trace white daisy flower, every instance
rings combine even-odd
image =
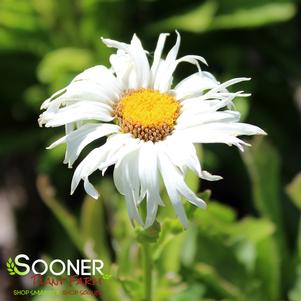
[[[67,147],[64,162],[71,167],[85,147],[96,139],[107,136],[106,143],[92,150],[75,170],[71,186],[71,195],[83,179],[85,191],[95,199],[100,195],[89,181],[89,176],[98,169],[103,175],[109,166],[114,165],[114,182],[119,192],[125,196],[130,219],[148,227],[155,221],[158,207],[164,205],[160,195],[160,179],[162,179],[169,197],[180,220],[186,228],[188,221],[182,204],[181,197],[201,208],[206,206],[205,202],[193,193],[184,180],[185,172],[189,169],[196,173],[200,178],[212,181],[222,179],[202,169],[194,147],[194,143],[223,143],[236,146],[243,151],[243,146],[249,145],[237,137],[241,135],[266,134],[263,130],[253,125],[239,122],[240,114],[233,109],[232,100],[238,96],[249,96],[241,91],[234,93],[227,91],[228,86],[250,79],[246,78],[236,78],[223,83],[218,82],[212,74],[201,70],[198,62],[207,63],[203,57],[195,55],[188,55],[177,59],[180,42],[180,36],[177,31],[177,41],[165,58],[161,57],[167,34],[160,34],[151,66],[146,52],[137,36],[133,36],[130,44],[102,38],[107,47],[117,48],[117,53],[110,56],[111,69],[101,65],[87,69],[74,78],[68,86],[53,95],[43,103],[41,108],[45,110],[40,116],[39,124],[48,127],[56,127],[65,125],[66,135],[49,146],[50,149],[65,142]],[[180,62],[186,62],[196,65],[198,71],[173,86],[173,74]],[[143,200],[146,200],[147,214],[145,222],[141,218],[138,208]]]

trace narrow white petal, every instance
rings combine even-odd
[[[154,54],[154,58],[153,63],[151,67],[152,82],[151,83],[153,86],[156,76],[157,72],[161,58],[164,46],[167,36],[169,36],[169,34],[167,33],[161,33],[158,40],[156,48]]]
[[[222,179],[224,178],[218,175],[213,175],[207,171],[203,170],[202,169],[200,176],[203,179],[210,181],[217,181]]]
[[[206,203],[201,199],[196,196],[186,184],[184,180],[184,175],[180,173],[178,169],[175,166],[169,159],[169,155],[170,149],[166,149],[166,143],[163,142],[161,145],[161,149],[166,153],[165,159],[166,157],[165,168],[168,170],[169,174],[173,181],[174,185],[179,193],[181,193],[188,201],[197,206],[201,208],[202,208],[206,207]],[[198,163],[198,160],[194,160],[192,163],[188,161],[188,166],[190,166],[197,161]]]
[[[68,163],[70,167],[78,157],[82,150],[90,143],[95,140],[110,134],[116,133],[120,130],[119,126],[112,124],[85,124],[79,128],[71,133],[61,138],[52,144],[47,148],[52,149],[60,144],[67,143],[67,146],[65,163]]]
[[[137,73],[138,87],[147,88],[149,87],[150,77],[150,70],[149,63],[147,58],[146,53],[142,46],[141,42],[138,37],[134,34],[134,35],[131,42],[131,53],[133,53],[133,57],[135,64],[136,71]]]
[[[200,113],[196,110],[192,111],[192,110],[182,114],[178,119],[176,129],[183,129],[191,127],[200,126],[204,124],[218,122],[226,122],[224,123],[238,122],[240,119],[240,113],[236,111],[218,111],[214,112]]]
[[[110,57],[110,62],[115,73],[118,79],[123,85],[126,89],[131,89],[135,87],[136,83],[136,76],[133,64],[129,54],[122,50],[118,50],[116,54],[112,54]]]
[[[178,31],[176,31],[177,37],[175,45],[173,47],[168,53],[166,57],[166,61],[167,65],[171,64],[175,61],[178,54],[179,49],[181,40],[181,37]]]
[[[239,149],[243,151],[243,145],[249,145],[236,136],[247,135],[265,135],[266,133],[261,129],[259,127],[248,124],[235,122],[231,123],[217,123],[211,123],[205,124],[198,126],[176,131],[174,133],[174,137],[178,136],[178,140],[182,137],[189,138],[192,143],[224,143],[230,146],[233,145],[237,146]]]
[[[159,162],[159,166],[162,177],[164,183],[171,202],[182,224],[187,228],[189,223],[183,206],[181,202],[180,195],[177,190],[175,186],[175,184],[173,180],[173,174],[169,172],[173,172],[173,171],[170,167],[171,164],[168,160],[167,156],[162,153],[163,152],[158,152]],[[158,143],[157,146],[158,148]]]
[[[141,189],[146,192],[147,214],[145,226],[146,228],[152,225],[156,217],[158,206],[163,204],[163,201],[161,200],[159,188],[159,179],[157,163],[157,153],[156,148],[153,143],[149,141],[149,142],[143,144],[140,149],[139,160],[139,177],[141,181]]]
[[[75,77],[68,86],[57,92],[44,102],[41,108],[43,109],[47,109],[48,112],[55,112],[63,105],[85,100],[90,101],[97,101],[111,104],[118,99],[121,93],[124,88],[113,74],[112,71],[104,66],[96,66],[86,70]]]
[[[171,83],[172,85],[173,74],[177,67],[181,62],[185,62],[190,63],[196,65],[200,73],[201,70],[199,65],[199,61],[203,62],[207,63],[206,62],[203,57],[194,55],[188,55],[176,60],[167,67],[165,71],[164,76],[161,77],[161,81],[159,85],[159,89],[162,93],[170,89]]]
[[[112,115],[112,108],[106,104],[90,101],[84,102],[79,102],[69,106],[60,109],[55,113],[46,111],[40,115],[40,122],[44,124],[47,127],[55,127],[63,125],[69,123],[82,120],[98,120],[107,122],[113,120],[114,118]]]
[[[177,139],[173,136],[169,136],[164,142],[164,147],[172,163],[179,168],[182,172],[184,174],[187,168],[193,171],[197,175],[201,178],[207,180],[214,181],[222,179],[222,177],[215,175],[211,175],[208,171],[202,170],[200,162],[195,148],[193,144],[189,140],[184,138],[182,139]]]
[[[166,75],[170,67],[175,63],[177,55],[179,50],[181,38],[179,33],[180,32],[176,31],[177,37],[176,43],[168,53],[165,60],[159,60],[159,63],[157,68],[157,72],[153,85],[154,90],[159,90],[163,92],[167,91],[163,89],[160,87],[162,86],[162,82],[164,82],[164,86],[170,86],[172,78],[168,77],[166,79]]]
[[[142,87],[147,88],[149,84],[150,74],[150,70],[148,61],[146,55],[145,50],[144,50],[140,41],[136,35],[134,35],[131,41],[130,45],[112,40],[108,39],[102,39],[103,42],[109,47],[120,49],[128,53],[132,60],[136,74],[136,85],[132,88],[140,88]]]
[[[88,194],[95,199],[98,199],[99,195],[99,194],[92,184],[89,182],[88,178],[85,178],[84,181],[84,186],[85,190],[87,193]]]
[[[94,171],[96,171],[107,158],[109,153],[116,152],[125,145],[127,140],[129,139],[127,135],[121,134],[114,134],[108,138],[106,143],[100,147],[96,148],[89,153],[86,157],[77,167],[74,173],[71,185],[71,194],[73,194],[81,179],[85,179],[89,177]]]
[[[209,89],[211,89],[219,85],[219,82],[215,79],[213,75],[207,72],[202,71],[193,74],[189,76],[183,80],[179,83],[177,85],[174,90],[175,90],[176,97],[179,101],[187,97],[195,96],[197,94],[202,95],[203,91]]]
[[[139,197],[140,187],[140,183],[138,171],[138,163],[139,151],[137,149],[133,151],[126,154],[120,158],[118,163],[115,165],[114,172],[113,176],[115,185],[117,189],[121,194],[125,196],[126,201],[129,215],[132,220],[136,220],[138,223],[143,224],[141,217],[138,210]]]

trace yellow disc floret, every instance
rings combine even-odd
[[[123,131],[132,133],[134,137],[142,139],[146,141],[150,140],[154,142],[161,140],[172,132],[173,129],[180,110],[180,103],[172,95],[149,89],[141,89],[139,90],[135,90],[129,91],[123,95],[117,104],[114,111],[116,116]]]

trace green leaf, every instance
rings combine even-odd
[[[234,106],[235,104],[235,108],[241,115],[240,120],[243,121],[247,118],[250,108],[250,100],[244,97],[237,97],[233,100]]]
[[[168,301],[188,301],[186,300],[193,301],[198,301],[203,300],[202,297],[204,296],[206,289],[204,285],[200,284],[189,284],[189,286],[184,290],[180,292],[168,299]]]
[[[244,300],[243,293],[240,288],[236,286],[220,276],[217,272],[212,266],[202,263],[197,263],[193,269],[196,279],[200,280],[205,284],[212,289],[222,297],[220,298],[228,298],[232,300],[238,300],[236,301]]]
[[[209,0],[204,3],[196,7],[192,10],[175,16],[170,17],[164,20],[154,24],[151,27],[152,30],[163,29],[161,28],[172,29],[177,28],[177,29],[190,31],[195,32],[202,32],[208,29],[217,10],[217,5],[216,1]]]
[[[160,225],[156,220],[153,224],[153,225],[146,229],[138,228],[136,229],[137,241],[143,244],[144,243],[156,243],[160,235],[161,227]]]
[[[234,0],[230,2],[226,0],[217,1],[211,0],[207,0],[206,2],[201,4],[186,12],[173,16],[167,18],[152,25],[151,30],[172,29],[176,28],[181,30],[185,30],[198,33],[211,30],[237,28],[259,27],[274,23],[287,21],[294,17],[297,11],[296,4],[291,1],[283,1],[255,0],[251,1],[239,0]]]
[[[119,280],[122,285],[123,288],[127,294],[133,301],[135,300],[140,301],[138,300],[143,300],[143,296],[144,292],[143,283],[141,280],[139,283],[139,281],[135,279],[121,277]]]
[[[284,259],[284,266],[289,266],[289,260],[282,216],[282,211],[280,195],[280,161],[278,153],[268,141],[261,137],[256,137],[252,142],[252,147],[246,150],[242,156],[247,168],[251,179],[254,203],[258,211],[265,217],[274,223],[275,227],[275,232],[271,239],[263,240],[258,246],[258,271],[265,284],[263,288],[271,300],[279,299],[280,289],[280,260]]]
[[[281,291],[281,266],[280,268],[281,260],[281,255],[277,247],[277,243],[272,236],[258,243],[256,249],[257,249],[257,253],[256,270],[258,275],[262,282],[262,286],[261,290],[264,292],[268,299],[266,300],[279,300]]]
[[[286,191],[289,196],[296,206],[301,210],[301,174],[299,173],[300,174],[296,175],[290,184],[286,186]]]
[[[299,264],[297,268],[296,282],[294,287],[289,293],[289,300],[292,301],[300,301],[301,291],[301,265]]]
[[[280,196],[280,161],[278,153],[271,144],[269,144],[265,138],[257,137],[251,141],[252,147],[246,149],[242,156],[250,176],[252,185],[253,199],[255,205],[258,211],[264,216],[270,219],[277,227],[276,233],[281,244],[284,244],[284,235],[281,203]]]
[[[296,6],[292,1],[276,1],[258,0],[252,1],[236,0],[228,7],[228,12],[222,13],[215,18],[211,24],[210,29],[223,29],[234,28],[257,27],[263,26],[274,23],[287,21],[294,17],[297,11]],[[226,0],[222,2],[226,4]]]
[[[84,242],[84,246],[85,254],[88,258],[99,258],[104,261],[104,272],[112,274],[112,262],[108,244],[106,229],[106,223],[104,209],[103,200],[104,199],[100,198],[96,200],[88,196],[84,199],[81,211],[80,222],[80,230],[79,234],[82,238]],[[116,281],[113,278],[103,281],[101,288],[105,300],[109,300],[116,301],[120,299],[118,295],[118,286]]]
[[[292,301],[299,301],[301,293],[301,218],[300,216],[299,222],[299,226],[298,233],[297,242],[296,259],[294,263],[296,267],[295,274],[295,282],[293,288],[290,290],[289,295],[289,300]]]
[[[79,251],[82,252],[83,248],[83,242],[79,234],[79,228],[75,216],[69,212],[55,196],[54,188],[50,185],[49,180],[47,176],[40,175],[37,180],[37,187],[42,200],[53,213],[58,220],[66,231]]]
[[[48,53],[43,59],[38,67],[38,76],[40,81],[44,83],[52,84],[52,89],[60,89],[70,81],[75,74],[81,72],[85,69],[94,65],[94,60],[92,54],[89,50],[85,49],[71,48],[61,48]]]

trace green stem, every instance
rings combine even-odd
[[[151,252],[151,248],[149,244],[150,243],[144,242],[142,246],[143,250],[144,262],[144,281],[145,297],[144,301],[151,301],[153,300],[152,295],[152,289],[153,279],[152,275],[153,265]]]

